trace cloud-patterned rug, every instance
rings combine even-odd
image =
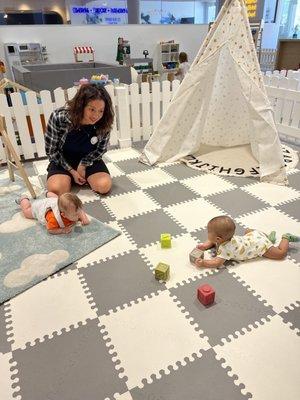
[[[11,183],[8,179],[1,179],[0,184],[0,299],[0,304],[38,283],[48,276],[83,257],[119,235],[118,231],[92,218],[91,223],[84,227],[76,226],[71,234],[65,235],[49,235],[44,227],[35,220],[26,219],[14,200],[25,192],[21,179]]]

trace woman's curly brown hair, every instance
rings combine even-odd
[[[114,112],[112,103],[111,98],[107,91],[102,85],[91,84],[87,84],[81,86],[74,98],[67,102],[68,111],[70,119],[75,130],[79,128],[84,114],[84,109],[90,101],[97,100],[103,100],[105,104],[104,112],[102,117],[95,125],[97,128],[97,134],[103,136],[110,132],[113,123],[114,117]]]

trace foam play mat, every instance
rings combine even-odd
[[[133,149],[109,151],[104,157],[113,178],[113,187],[110,196],[101,197],[84,187],[78,193],[88,214],[123,234],[7,302],[0,307],[0,342],[1,398],[11,399],[19,395],[23,400],[60,399],[138,400],[153,399],[177,400],[220,399],[292,400],[299,399],[300,319],[300,243],[292,244],[286,259],[281,261],[257,259],[244,263],[231,263],[221,270],[198,269],[189,263],[189,252],[206,237],[206,223],[215,215],[226,214],[235,219],[239,235],[249,226],[266,231],[276,230],[278,239],[283,232],[300,232],[300,176],[299,165],[288,174],[289,186],[269,185],[252,178],[219,176],[192,169],[178,163],[153,168],[138,162],[139,153]],[[215,303],[206,307],[197,300],[197,288],[205,283],[211,285],[216,291]],[[160,261],[170,265],[170,278],[165,283],[155,280],[154,269]],[[47,164],[42,161],[26,169],[32,178],[38,174],[40,180],[45,181]],[[160,233],[171,233],[172,248],[161,249]]]

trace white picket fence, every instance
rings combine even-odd
[[[261,49],[260,53],[259,54],[259,61],[261,69],[263,72],[266,71],[273,70],[275,66],[276,60],[277,50],[275,49]]]
[[[111,86],[106,87],[112,99],[115,111],[115,119],[111,133],[111,144],[123,147],[130,147],[132,141],[148,140],[179,86],[180,81],[164,82],[153,82],[150,89],[149,83],[142,83],[140,87],[137,83],[122,86],[115,88]],[[52,111],[56,108],[63,106],[67,99],[71,99],[76,94],[76,88],[71,88],[65,91],[58,87],[52,94],[48,91],[41,91],[39,100],[34,92],[25,92],[25,106],[20,92],[11,94],[12,106],[8,106],[6,96],[0,93],[0,114],[4,115],[8,134],[12,143],[19,153],[25,160],[45,157],[44,136],[45,125]],[[274,76],[264,76],[267,89],[274,111],[275,119],[279,133],[289,138],[300,140],[300,94],[299,81],[295,79],[281,78]],[[5,162],[5,155],[1,144],[0,149],[0,162]]]
[[[280,135],[285,140],[294,142],[299,145],[300,141],[300,81],[293,79],[284,78],[283,80],[272,76],[271,81],[272,85],[266,86],[268,95],[269,98],[274,111],[274,117],[277,128]]]
[[[166,109],[175,92],[179,86],[180,82],[176,81],[151,82],[151,91],[149,83],[142,83],[139,87],[138,83],[116,87],[110,85],[105,86],[111,97],[115,112],[115,118],[111,133],[110,145],[120,145],[120,147],[127,147],[131,145],[131,141],[147,140]],[[44,136],[45,126],[53,110],[64,105],[67,100],[72,98],[76,92],[76,88],[71,88],[66,91],[59,88],[53,91],[53,102],[50,91],[41,91],[39,102],[34,92],[26,92],[23,97],[17,92],[10,94],[12,106],[8,106],[5,94],[0,94],[0,115],[4,115],[8,135],[12,143],[24,160],[45,157]],[[0,160],[5,161],[5,155],[1,144],[0,149]],[[25,98],[26,105],[22,104]]]
[[[280,78],[285,78],[283,77],[291,78],[295,79],[300,80],[300,69],[298,70],[288,70],[282,69],[284,70],[267,70],[265,71],[265,75],[270,76],[276,76]]]

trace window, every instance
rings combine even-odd
[[[26,0],[25,2],[8,0],[0,0],[0,25],[10,25],[61,24],[84,25],[108,25],[137,24],[207,24],[215,20],[219,5],[222,0],[107,0]]]
[[[183,1],[161,0],[140,0],[140,23],[145,24],[207,24],[215,20],[217,9],[217,0],[189,0]]]
[[[63,18],[57,12],[51,11],[44,12],[40,11],[19,11],[14,11],[0,12],[0,25],[24,25],[47,24],[63,24]]]
[[[292,37],[300,39],[300,0],[283,0],[283,5],[281,18],[280,25],[279,37],[288,38],[292,38]]]

